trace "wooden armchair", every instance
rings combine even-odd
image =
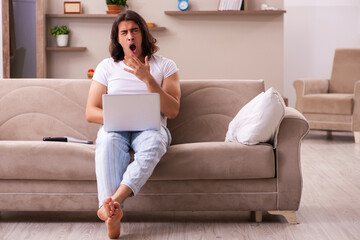
[[[296,109],[300,111],[306,118],[309,121],[311,129],[334,131],[350,131],[354,132],[355,142],[360,144],[360,49],[336,49],[333,64],[331,79],[303,79],[295,80],[293,84],[296,92]]]

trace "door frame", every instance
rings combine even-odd
[[[9,25],[9,0],[2,0],[2,32],[3,62],[3,78],[10,78],[10,44]]]

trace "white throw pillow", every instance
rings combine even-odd
[[[230,123],[227,132],[225,142],[239,142],[248,145],[254,145],[263,142],[270,142],[276,145],[276,141],[274,142],[274,138],[285,113],[285,105],[282,97],[274,88],[270,88],[265,93],[263,92],[258,95],[242,108]]]

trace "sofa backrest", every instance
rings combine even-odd
[[[99,125],[88,123],[85,118],[85,110],[88,93],[91,81],[76,79],[6,79],[0,81],[0,140],[42,140],[43,137],[68,136],[86,140],[95,140]],[[172,144],[212,141],[224,141],[228,125],[240,109],[253,98],[264,90],[264,82],[260,80],[185,80],[180,82],[182,95],[179,115],[173,120],[168,119],[168,125],[173,139]]]
[[[332,74],[330,80],[330,86],[329,93],[354,93],[355,82],[360,80],[360,49],[336,49],[333,63]]]
[[[0,140],[42,140],[43,137],[68,136],[82,139],[95,140],[99,125],[88,123],[85,118],[85,108],[89,89],[91,81],[87,80],[69,79],[5,79],[0,81]]]
[[[229,122],[233,119],[240,109],[253,98],[265,89],[263,80],[183,80],[181,83],[181,102],[179,115],[173,120],[168,119],[168,127],[172,135],[172,144],[176,144],[196,142],[224,141],[228,127]]]

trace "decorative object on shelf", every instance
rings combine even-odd
[[[266,3],[262,3],[264,4],[261,4],[261,10],[278,10],[278,8],[270,6],[269,7]]]
[[[64,14],[80,14],[82,13],[81,2],[79,1],[72,1],[70,2],[64,2]]]
[[[243,5],[243,0],[220,0],[218,8],[219,11],[235,11],[244,10]]]
[[[56,36],[57,46],[60,47],[65,47],[68,45],[68,41],[70,30],[66,27],[68,26],[65,25],[61,26],[56,26],[52,27],[50,31],[52,36]]]
[[[241,16],[252,15],[260,15],[267,16],[278,15],[282,15],[286,13],[286,11],[284,10],[274,10],[270,11],[262,10],[253,10],[233,11],[226,11],[212,10],[210,11],[165,11],[163,12],[167,15],[182,16],[189,16],[191,15],[196,16],[217,15],[222,15],[226,16],[237,15]]]
[[[127,2],[127,0],[106,0],[106,3],[108,7],[108,11],[105,13],[110,14],[117,14],[121,12],[123,7],[128,7]]]
[[[182,11],[184,11],[188,9],[189,7],[189,5],[188,0],[178,0],[178,9]]]
[[[152,28],[156,26],[155,25],[154,23],[147,23],[148,28]]]
[[[91,80],[93,78],[94,70],[95,69],[89,69],[87,73],[88,78]]]

